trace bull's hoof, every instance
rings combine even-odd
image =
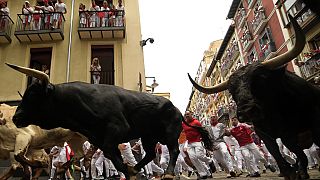
[[[162,180],[173,180],[174,178],[174,176],[170,174],[165,174],[164,176],[163,174]]]

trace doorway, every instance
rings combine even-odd
[[[114,85],[114,49],[113,45],[95,45],[91,46],[91,62],[93,58],[98,58],[101,67],[100,80],[99,84],[105,84]],[[91,74],[91,83],[93,83],[93,79]]]
[[[50,48],[31,48],[30,51],[30,68],[32,68],[44,72],[50,76],[51,61],[52,55],[52,47],[48,47]],[[29,77],[28,78],[28,85],[30,85],[34,79],[35,78]]]

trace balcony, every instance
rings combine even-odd
[[[248,5],[248,9],[251,9],[255,3],[256,0],[247,0]]]
[[[120,39],[120,40],[125,38],[125,30],[124,11],[122,10],[116,11],[87,11],[79,12],[79,23],[78,32],[80,39],[108,39],[113,40]]]
[[[276,54],[276,50],[275,43],[273,42],[269,42],[269,43],[264,44],[266,45],[262,45],[261,51],[259,55],[259,61],[263,61],[271,58],[275,56]]]
[[[235,22],[237,23],[238,28],[241,28],[242,27],[244,23],[246,18],[245,19],[246,15],[246,12],[244,8],[240,8],[239,7],[238,12]]]
[[[64,40],[64,35],[63,33],[64,29],[64,25],[65,19],[63,14],[59,12],[53,12],[51,13],[44,13],[22,14],[17,14],[18,18],[17,19],[17,24],[16,29],[14,34],[19,41],[22,42],[33,42],[54,41]],[[50,22],[51,19],[51,22],[56,22],[55,26],[51,23]]]
[[[246,31],[245,31],[243,35],[240,39],[242,43],[243,47],[243,52],[248,52],[248,51],[251,47],[252,46],[254,41],[250,32],[248,30]]]
[[[11,18],[7,15],[0,15],[0,44],[2,44],[11,43],[12,39],[11,38],[12,27],[14,23],[13,22]]]
[[[100,77],[99,75],[100,79],[99,84],[105,84],[114,85],[114,72],[112,71],[100,71]],[[93,79],[95,75],[93,73],[95,72],[91,71],[90,70],[91,76],[91,84],[94,84],[94,80]]]
[[[236,58],[237,56],[238,58],[239,53],[239,49],[237,44],[232,44],[232,45],[227,51],[226,55],[223,59],[221,65],[221,73],[222,77],[225,77],[230,70],[230,69],[234,62]]]
[[[318,74],[320,73],[320,52],[318,52],[310,57],[304,62],[297,63],[300,68],[302,75],[305,79],[310,80]]]
[[[261,32],[264,28],[267,23],[267,20],[264,13],[264,9],[263,8],[261,9],[256,12],[255,13],[254,18],[251,23],[253,32],[253,35],[256,35],[261,33]]]

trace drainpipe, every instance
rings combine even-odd
[[[74,8],[75,0],[72,0],[71,13],[70,25],[69,38],[68,50],[67,65],[67,75],[66,73],[67,77],[66,82],[69,82],[70,74],[70,62],[71,54],[72,38],[73,24],[74,12]]]

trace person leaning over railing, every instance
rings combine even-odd
[[[88,24],[87,18],[88,14],[86,10],[85,9],[85,5],[81,3],[80,2],[79,9],[79,13],[80,23],[80,27],[87,27],[87,22]]]
[[[7,6],[7,2],[2,2],[0,5],[1,9],[0,10],[1,17],[0,22],[1,20],[0,25],[0,29],[1,31],[5,30],[8,24],[9,20],[10,12],[8,7]]]
[[[24,14],[24,16],[22,16],[23,30],[30,30],[30,26],[32,18],[32,14],[34,11],[33,7],[30,6],[30,2],[29,1],[25,1],[22,8],[22,14]]]
[[[55,13],[53,15],[53,24],[52,29],[60,28],[60,26],[62,21],[63,15],[61,14],[65,14],[67,13],[67,9],[65,4],[62,0],[58,0],[58,1],[55,5]]]
[[[107,1],[103,1],[103,6],[101,7],[101,11],[103,11],[98,13],[101,15],[99,15],[101,18],[101,27],[108,27],[109,25],[109,15],[110,9],[108,5],[108,2]]]
[[[90,7],[90,11],[93,11],[91,12],[90,13],[90,27],[98,27],[99,25],[99,18],[97,12],[98,11],[100,11],[100,8],[97,4],[96,6],[95,0],[92,0],[92,6]]]
[[[43,0],[44,4],[44,6],[35,6],[35,8],[39,10],[40,8],[43,11],[44,15],[44,20],[41,22],[44,22],[44,29],[50,29],[50,28],[52,24],[52,18],[53,20],[51,13],[55,11],[54,10],[53,6],[49,5],[49,4],[48,0]]]
[[[116,19],[115,26],[119,26],[120,27],[124,26],[124,19],[125,11],[124,11],[125,9],[122,3],[122,0],[118,0],[118,4],[116,8],[117,12],[116,10]]]

